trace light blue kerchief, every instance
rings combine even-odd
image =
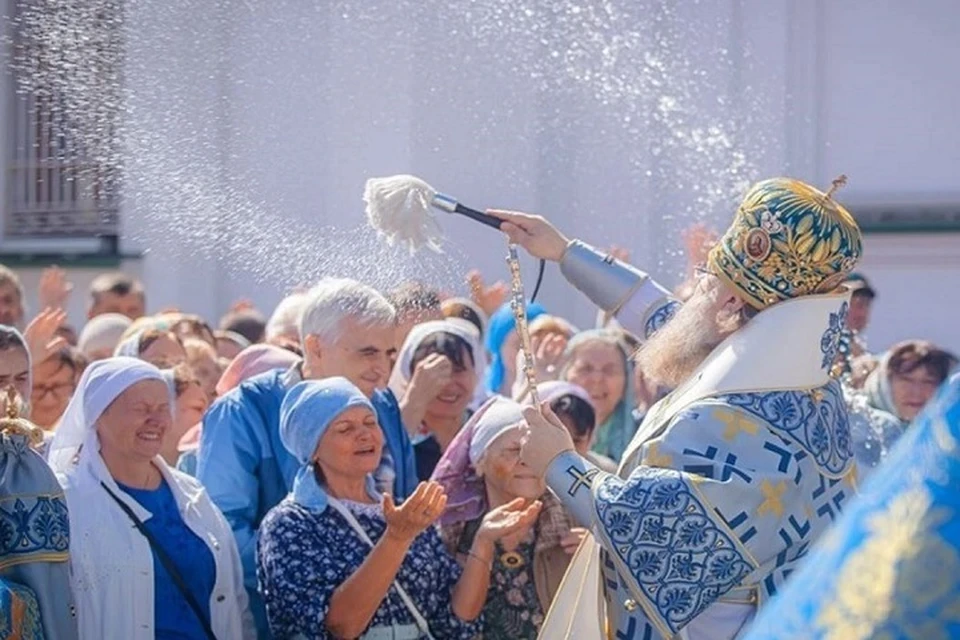
[[[312,380],[299,383],[289,390],[281,405],[279,431],[282,443],[301,465],[293,483],[293,498],[295,502],[313,510],[322,512],[328,504],[327,493],[316,480],[312,460],[317,447],[326,430],[340,414],[352,407],[362,406],[367,408],[376,415],[374,408],[369,399],[355,386],[342,376],[318,380]],[[372,476],[367,483],[372,487]]]

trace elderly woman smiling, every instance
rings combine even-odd
[[[637,429],[637,423],[633,415],[635,406],[633,378],[633,364],[619,335],[611,330],[592,330],[582,332],[573,338],[566,347],[566,361],[559,377],[586,390],[596,414],[597,426],[592,450],[613,460],[619,460]]]
[[[48,461],[60,480],[68,503],[71,535],[70,565],[81,639],[128,638],[178,638],[230,640],[252,636],[253,622],[249,614],[238,552],[229,526],[197,481],[170,468],[159,455],[171,423],[170,392],[161,372],[151,364],[132,358],[112,358],[94,362],[82,375],[75,394],[65,412],[49,450]]]
[[[288,392],[281,407],[280,437],[301,464],[291,495],[268,513],[261,526],[258,547],[258,576],[274,638],[474,638],[482,624],[478,621],[488,589],[490,564],[495,541],[528,525],[537,514],[534,508],[523,509],[518,502],[490,512],[478,527],[475,544],[469,549],[471,561],[462,569],[445,550],[432,524],[444,510],[446,497],[437,483],[421,483],[411,497],[398,507],[389,495],[380,499],[375,495],[372,474],[379,463],[384,439],[369,399],[346,379],[337,377],[299,383]]]
[[[520,405],[508,399],[496,398],[487,402],[467,424],[447,449],[434,473],[434,479],[446,488],[451,500],[441,520],[441,535],[448,549],[466,563],[472,559],[472,548],[488,514],[502,505],[519,505],[530,503],[538,516],[497,541],[489,590],[484,610],[483,639],[488,640],[536,638],[540,626],[585,530],[573,529],[559,501],[548,491],[544,482],[520,461],[523,418]]]

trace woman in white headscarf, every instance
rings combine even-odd
[[[409,333],[399,353],[389,381],[390,390],[398,397],[405,426],[412,435],[418,476],[421,481],[430,477],[443,452],[472,414],[471,407],[484,370],[483,356],[478,336],[473,326],[462,320],[449,319],[441,321],[432,321],[416,325]]]
[[[166,431],[171,427],[170,392],[161,372],[151,364],[132,358],[111,358],[93,363],[82,376],[49,449],[48,460],[63,487],[68,502],[71,536],[71,581],[76,600],[80,639],[182,637],[226,640],[253,637],[253,623],[249,613],[238,552],[229,526],[197,481],[170,468],[159,455]]]

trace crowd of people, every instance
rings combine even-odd
[[[179,309],[148,313],[148,293],[141,282],[122,274],[105,274],[92,282],[84,326],[72,327],[63,310],[72,289],[67,272],[53,267],[44,273],[39,290],[41,312],[27,318],[21,281],[12,270],[0,266],[0,383],[7,405],[1,475],[28,461],[49,486],[39,503],[32,486],[0,483],[0,520],[19,523],[9,532],[0,525],[0,567],[52,562],[55,581],[2,572],[5,614],[24,628],[23,637],[102,639],[119,638],[535,638],[590,526],[549,488],[542,472],[521,456],[525,425],[523,410],[534,394],[521,372],[523,357],[507,286],[469,275],[471,297],[450,297],[420,281],[383,292],[351,279],[323,278],[311,288],[289,294],[268,316],[247,303],[238,303],[215,324]],[[537,394],[566,429],[577,453],[595,467],[614,475],[645,415],[679,383],[665,369],[637,365],[638,336],[620,327],[615,313],[600,312],[596,327],[581,329],[535,302],[525,310],[536,364]],[[901,434],[957,366],[956,356],[926,340],[908,340],[874,354],[865,341],[875,291],[863,274],[844,275],[852,296],[843,332],[850,349],[836,363],[851,394],[859,394],[889,428],[886,446]],[[712,274],[704,266],[717,238],[699,226],[685,235],[689,277],[668,296],[678,303],[695,296]],[[12,444],[16,434],[33,434],[34,458]]]

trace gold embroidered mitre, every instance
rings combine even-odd
[[[760,310],[783,300],[816,293],[825,293],[836,289],[851,271],[862,254],[861,232],[852,215],[832,198],[832,191],[826,194],[798,180],[787,178],[773,178],[756,184],[748,191],[736,213],[732,224],[708,256],[708,264],[712,271],[728,283],[752,306]]]

